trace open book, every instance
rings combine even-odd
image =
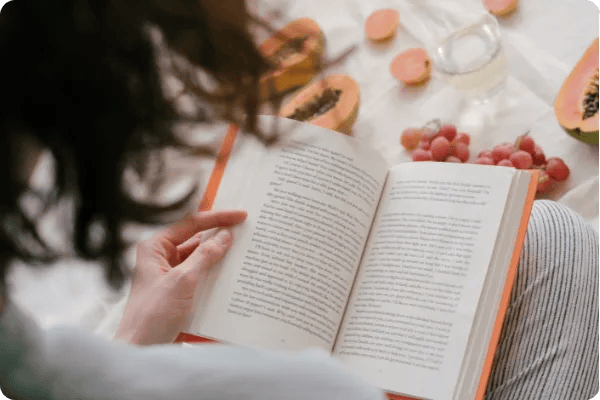
[[[224,260],[199,292],[197,310],[188,333],[221,342],[272,349],[322,348],[388,393],[423,399],[482,399],[507,304],[535,192],[537,177],[533,172],[504,167],[432,162],[404,163],[390,168],[381,155],[351,137],[307,124],[283,119],[279,120],[284,139],[264,153],[248,179],[225,168],[222,184],[243,187],[240,199],[215,199],[215,207],[243,207],[249,212],[246,222],[234,229],[234,241]]]

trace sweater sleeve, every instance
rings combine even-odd
[[[384,400],[382,392],[349,371],[325,353],[318,350],[309,350],[298,352],[278,352],[223,345],[207,344],[190,346],[170,345],[138,347],[107,340],[73,328],[63,327],[42,331],[36,324],[13,305],[9,304],[0,318],[0,385],[6,396],[13,398],[79,399],[177,400],[184,399],[237,400],[304,400],[308,399],[347,400]]]

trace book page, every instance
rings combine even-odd
[[[454,398],[467,400],[482,399],[491,370],[493,359],[508,306],[530,215],[534,200],[537,186],[538,174],[527,171],[519,170],[513,182],[511,192],[500,228],[489,271],[485,280],[474,323],[456,388]],[[503,286],[500,282],[506,282]]]
[[[257,167],[256,172],[240,205],[248,211],[247,221],[234,230],[234,242],[209,288],[203,288],[206,296],[199,306],[198,315],[191,328],[192,333],[226,342],[255,347],[282,349],[300,349],[315,346],[331,351],[336,337],[385,180],[388,168],[383,158],[373,150],[365,148],[355,139],[318,127],[292,121],[282,124],[282,131],[292,136],[269,150]],[[222,185],[235,180],[226,173]]]
[[[383,390],[420,398],[440,400],[452,398],[474,318],[514,175],[515,169],[461,164],[409,163],[393,168],[390,173],[343,324],[333,353]]]

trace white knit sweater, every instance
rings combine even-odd
[[[317,350],[298,352],[276,352],[221,345],[207,344],[190,346],[166,345],[139,347],[105,339],[74,328],[55,328],[43,330],[30,318],[13,304],[8,304],[0,320],[0,386],[7,397],[18,399],[87,399],[169,400],[198,399],[223,400],[305,400],[334,399],[380,400],[384,398],[381,392],[346,370],[326,354]]]

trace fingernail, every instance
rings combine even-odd
[[[221,229],[217,234],[215,238],[218,243],[222,245],[228,244],[231,240],[231,234],[230,230],[226,229]]]

